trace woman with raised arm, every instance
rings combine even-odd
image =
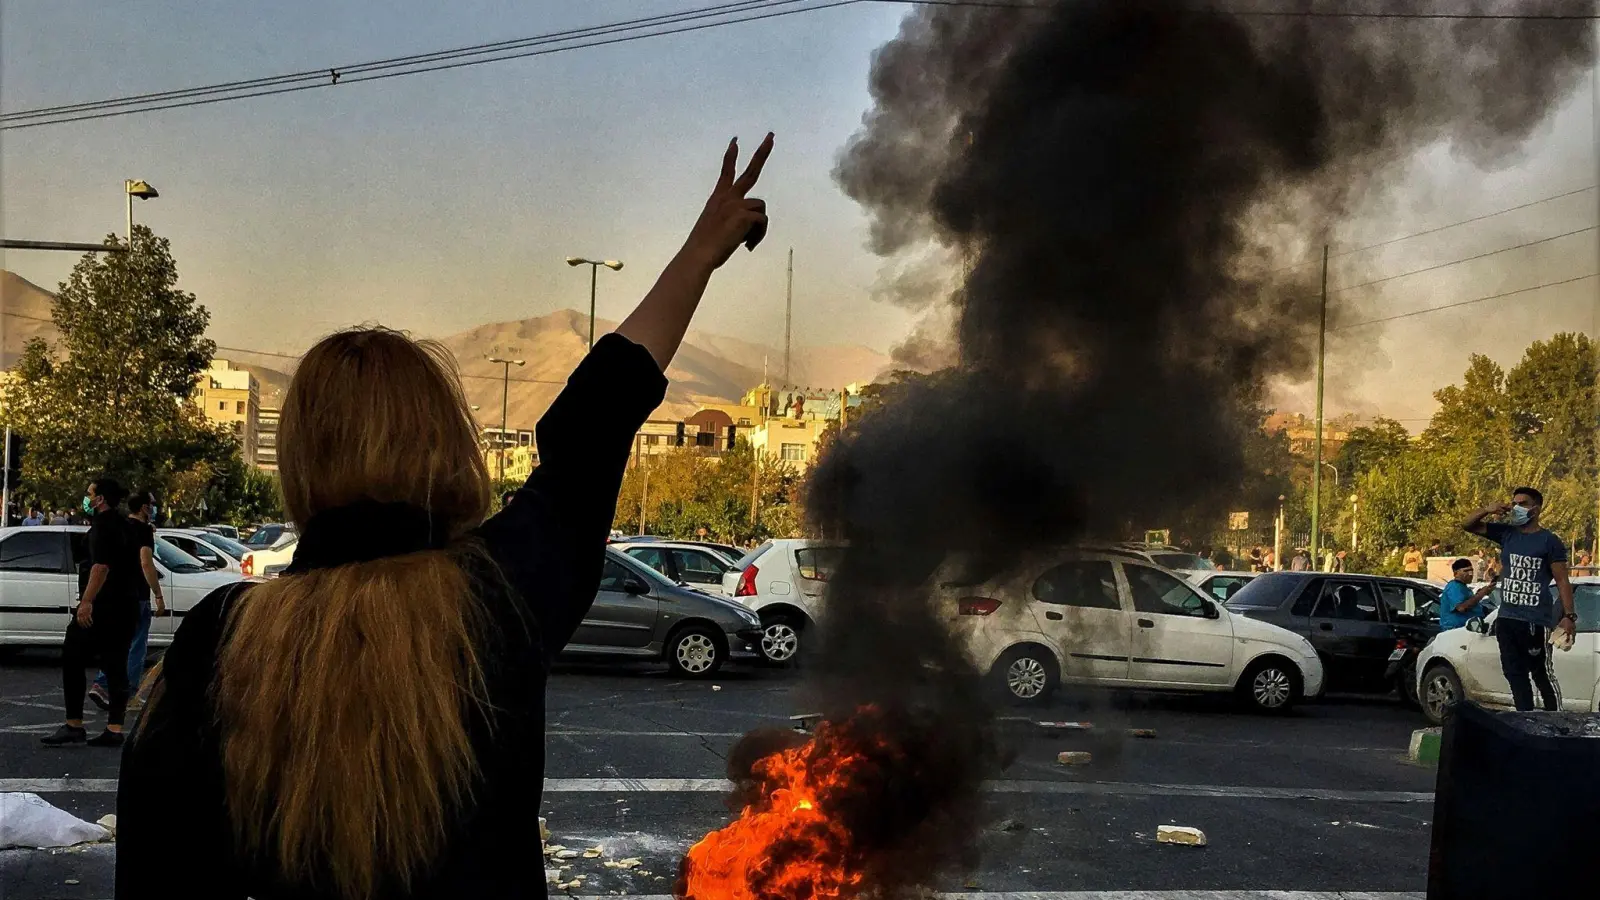
[[[287,394],[280,425],[280,476],[286,509],[302,534],[292,565],[275,581],[223,588],[189,612],[165,657],[121,769],[116,890],[121,899],[200,897],[234,900],[413,898],[543,898],[546,887],[536,825],[543,781],[544,689],[548,667],[586,614],[599,586],[605,545],[633,436],[665,394],[667,370],[713,272],[767,222],[763,202],[748,196],[773,145],[770,133],[736,178],[737,144],[730,142],[716,187],[683,246],[633,313],[595,345],[536,427],[540,464],[509,504],[488,520],[492,490],[469,409],[446,350],[379,327],[331,334],[305,354]]]

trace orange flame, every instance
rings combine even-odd
[[[770,900],[774,898],[808,898],[812,900],[839,900],[855,896],[864,876],[860,854],[848,829],[838,820],[833,804],[858,782],[866,767],[879,765],[848,743],[831,723],[823,722],[809,743],[763,757],[752,766],[760,795],[730,824],[706,836],[688,851],[680,871],[677,895],[695,900]]]

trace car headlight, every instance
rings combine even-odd
[[[759,627],[761,623],[758,615],[752,611],[744,610],[738,610],[739,614],[745,623],[753,627]]]

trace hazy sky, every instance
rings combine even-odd
[[[213,311],[212,336],[224,345],[293,352],[334,327],[373,320],[435,336],[587,303],[587,273],[563,265],[568,254],[620,257],[627,269],[601,273],[600,315],[617,319],[640,296],[679,242],[708,191],[723,143],[737,133],[751,149],[768,128],[779,136],[762,188],[775,222],[767,242],[754,256],[740,252],[714,285],[697,326],[757,341],[781,342],[785,248],[796,248],[796,333],[806,343],[860,343],[885,350],[907,333],[912,317],[869,296],[880,264],[864,250],[864,218],[829,178],[835,157],[869,105],[866,82],[871,52],[894,34],[904,6],[865,4],[612,46],[359,85],[101,121],[0,133],[0,231],[12,238],[94,240],[123,227],[122,178],[147,178],[163,197],[137,205],[135,216],[172,240],[185,284]],[[7,111],[338,65],[596,24],[705,5],[709,0],[588,0],[583,2],[299,0],[247,4],[132,0],[0,0],[0,107]],[[1593,330],[1600,305],[1595,280],[1334,334],[1328,363],[1330,408],[1393,414],[1416,428],[1432,409],[1431,390],[1458,377],[1471,350],[1512,364],[1528,342],[1562,329]],[[1441,146],[1420,157],[1397,194],[1371,197],[1364,216],[1338,237],[1337,252],[1594,184],[1592,102],[1586,82],[1529,145],[1527,157],[1496,173],[1478,172]],[[1357,322],[1595,272],[1596,238],[1592,232],[1335,296],[1334,321]],[[1335,262],[1336,285],[1380,278],[1594,225],[1598,198],[1590,192]],[[0,264],[52,289],[74,262],[73,255],[11,252]],[[1309,391],[1288,391],[1286,406],[1310,409]]]

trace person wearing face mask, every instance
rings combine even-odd
[[[139,557],[124,516],[116,507],[128,494],[114,478],[102,477],[89,484],[84,503],[96,513],[87,537],[88,561],[80,575],[80,599],[65,633],[62,649],[66,723],[41,741],[50,747],[86,743],[93,746],[120,747],[123,743],[123,722],[129,693],[128,654],[138,623]],[[83,711],[86,683],[85,670],[92,665],[107,674],[110,698],[106,732],[90,739],[84,726]]]
[[[1539,524],[1543,498],[1537,488],[1517,487],[1510,503],[1495,504],[1476,511],[1462,526],[1467,532],[1485,537],[1500,545],[1499,616],[1495,628],[1503,670],[1518,711],[1533,710],[1533,687],[1537,687],[1544,710],[1553,711],[1560,709],[1560,688],[1554,678],[1549,640],[1552,627],[1563,631],[1570,640],[1577,622],[1568,568],[1568,550],[1559,538]],[[1490,522],[1488,518],[1502,516],[1504,521]],[[1550,589],[1554,580],[1556,593]]]

